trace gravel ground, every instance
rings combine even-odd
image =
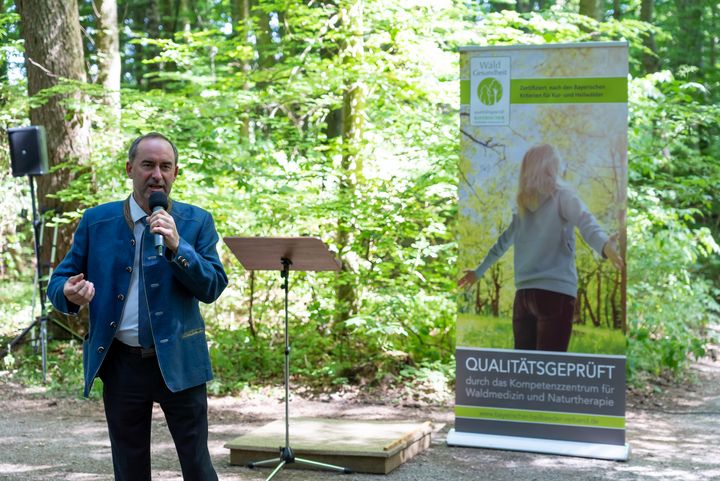
[[[421,421],[430,420],[440,427],[434,435],[431,447],[385,477],[390,481],[491,480],[649,480],[702,481],[720,478],[720,362],[707,359],[696,364],[692,371],[696,381],[684,386],[668,386],[659,394],[648,397],[633,394],[629,396],[627,418],[627,438],[633,452],[628,463],[517,452],[448,447],[445,442],[447,432],[453,425],[452,406],[414,406],[362,401],[344,396],[328,396],[323,400],[310,400],[295,396],[291,402],[291,416],[327,417],[353,419],[397,419]],[[57,480],[88,481],[112,479],[111,455],[101,401],[49,397],[40,390],[31,390],[6,382],[0,377],[0,480],[24,481]],[[264,480],[270,473],[269,469],[252,469],[229,465],[229,451],[223,447],[224,443],[270,421],[282,418],[284,410],[278,391],[240,398],[222,397],[210,399],[210,448],[220,479],[224,481]],[[180,471],[173,444],[161,412],[156,408],[153,427],[153,479],[157,481],[181,480]],[[382,479],[383,475],[335,474],[326,472],[284,469],[274,480],[328,480],[361,481]]]

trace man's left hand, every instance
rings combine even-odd
[[[174,219],[166,210],[158,210],[150,215],[148,219],[148,223],[150,227],[150,231],[155,234],[161,234],[164,238],[166,247],[176,254],[179,246],[179,236]]]

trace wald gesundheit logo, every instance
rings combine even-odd
[[[483,56],[470,58],[469,72],[470,90],[466,91],[470,101],[470,125],[475,126],[509,126],[511,89],[510,77],[511,63],[510,57],[487,57]]]
[[[490,106],[494,105],[502,99],[503,92],[503,88],[500,82],[496,78],[488,77],[479,82],[477,89],[477,94],[478,98],[483,105]]]

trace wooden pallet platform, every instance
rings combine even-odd
[[[429,422],[385,421],[366,421],[308,418],[290,418],[290,445],[296,457],[343,467],[361,473],[387,474],[430,446],[433,425]],[[230,464],[243,465],[279,456],[279,450],[285,443],[285,420],[278,420],[256,429],[225,444],[226,448],[230,449]],[[290,463],[287,468],[308,468],[298,463]]]

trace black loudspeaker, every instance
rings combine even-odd
[[[7,129],[10,147],[12,174],[16,177],[28,175],[43,175],[49,172],[45,129],[42,125],[25,127],[11,128]]]

